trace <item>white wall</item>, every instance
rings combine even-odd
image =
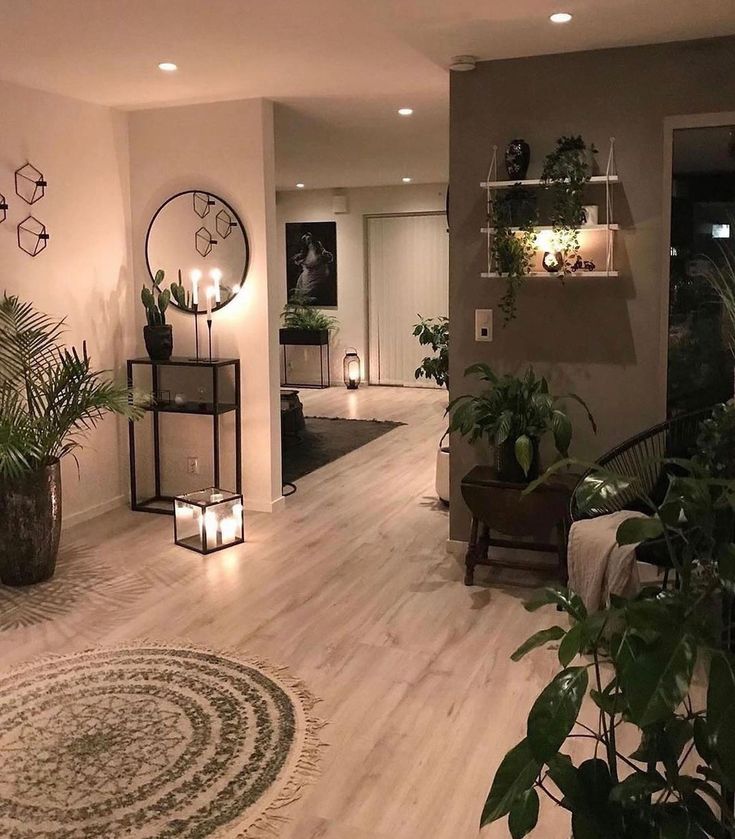
[[[280,311],[286,299],[285,223],[290,222],[335,220],[337,224],[338,295],[338,308],[325,311],[336,316],[340,323],[339,331],[333,335],[331,348],[333,385],[342,383],[342,363],[345,347],[354,346],[365,365],[368,355],[366,259],[365,248],[365,216],[379,214],[441,211],[445,209],[446,184],[409,184],[398,186],[354,188],[339,191],[347,195],[349,213],[334,215],[332,208],[334,190],[308,190],[282,191],[277,194],[277,258],[278,270],[275,283]],[[290,377],[307,371],[303,350],[289,347]]]
[[[273,115],[272,103],[262,100],[243,100],[200,105],[139,111],[129,114],[134,267],[137,287],[149,280],[144,259],[144,242],[148,223],[159,206],[170,196],[182,190],[197,188],[222,196],[237,211],[247,230],[251,251],[250,269],[242,292],[229,305],[214,316],[214,355],[240,358],[242,363],[243,435],[243,472],[245,503],[249,509],[270,510],[281,500],[280,407],[278,388],[278,283],[273,282],[275,257],[275,205]],[[200,486],[209,471],[208,453],[211,448],[210,418],[165,416],[162,429],[170,456],[164,470],[168,479],[180,487],[193,480]],[[174,328],[174,355],[194,354],[193,316],[174,311],[169,319]],[[186,460],[189,455],[199,456],[202,476],[195,478],[186,474]],[[142,340],[143,310],[138,306],[137,344],[140,355],[144,353]],[[223,421],[223,442],[230,438],[231,424]]]
[[[79,345],[85,339],[94,364],[124,376],[124,361],[131,347],[133,313],[128,238],[129,229],[128,152],[125,117],[107,108],[0,82],[0,112],[2,120],[0,147],[0,189],[9,203],[8,219],[0,225],[0,262],[3,268],[3,288],[50,314],[67,318],[67,342]],[[125,422],[110,416],[91,434],[84,450],[78,453],[81,478],[71,457],[62,464],[65,526],[123,502],[127,483]],[[45,197],[30,207],[14,193],[14,171],[28,160],[35,165],[49,181]],[[33,259],[19,249],[16,240],[16,225],[31,214],[46,224],[50,237],[47,249]]]

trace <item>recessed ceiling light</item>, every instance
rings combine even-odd
[[[402,181],[405,183],[409,183],[413,180],[411,179],[413,178],[406,176],[402,178]]]
[[[398,110],[398,114],[402,116],[411,116],[414,112],[412,108],[407,107],[403,107]]]
[[[554,23],[561,24],[570,22],[572,19],[572,14],[565,12],[560,12],[550,15],[550,21]]]
[[[162,62],[158,64],[159,69],[165,72],[172,72],[178,69],[176,64],[172,62]]]
[[[305,184],[300,182],[296,184],[296,187],[299,189],[303,189],[305,186]]]

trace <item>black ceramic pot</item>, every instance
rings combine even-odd
[[[147,352],[152,361],[166,361],[171,357],[173,349],[173,343],[172,326],[167,324],[153,326],[147,324],[144,328],[144,340]]]
[[[62,500],[60,462],[56,462],[19,479],[4,481],[0,486],[0,581],[7,586],[21,586],[35,584],[51,578],[54,574],[59,543],[62,514]]]
[[[515,456],[515,440],[507,440],[499,446],[495,446],[495,466],[500,480],[512,483],[527,484],[539,477],[539,442],[533,439],[533,457],[529,473],[525,475]]]
[[[526,141],[522,139],[514,139],[509,143],[505,153],[505,163],[506,169],[509,179],[514,180],[523,180],[526,176],[530,161],[530,147]]]

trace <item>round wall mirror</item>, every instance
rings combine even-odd
[[[235,210],[222,198],[204,190],[187,190],[171,197],[157,210],[150,223],[146,238],[146,263],[152,279],[160,269],[164,271],[163,288],[182,281],[177,295],[172,295],[172,304],[185,311],[196,312],[216,311],[226,305],[236,296],[246,278],[249,262],[249,245],[245,228]]]

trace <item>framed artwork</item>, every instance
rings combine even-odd
[[[286,244],[287,292],[289,300],[294,289],[302,291],[311,298],[311,305],[322,308],[337,307],[337,258],[336,221],[327,222],[304,222],[286,223]]]

